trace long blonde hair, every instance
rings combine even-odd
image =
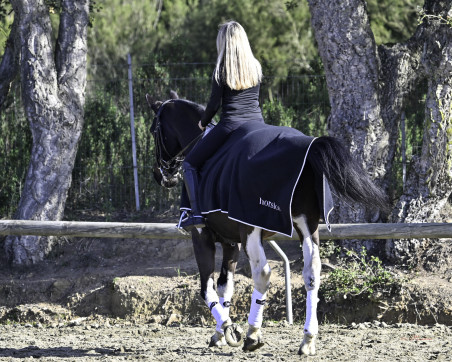
[[[228,21],[220,26],[216,41],[218,56],[214,76],[219,85],[222,80],[233,90],[240,90],[249,88],[257,85],[262,80],[262,70],[259,61],[254,57],[245,31],[241,25],[235,21]]]

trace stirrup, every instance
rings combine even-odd
[[[180,227],[187,231],[191,231],[194,228],[202,228],[206,226],[204,220],[205,219],[201,216],[194,216],[190,215],[187,219],[181,221],[180,223]]]
[[[189,232],[190,231],[194,228],[202,228],[206,226],[205,224],[204,217],[200,216],[194,216],[184,211],[181,216],[178,224],[177,227]]]

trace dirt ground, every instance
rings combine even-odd
[[[199,295],[199,278],[190,240],[170,240],[61,238],[51,254],[43,264],[24,270],[12,270],[4,260],[0,260],[0,360],[14,361],[20,358],[39,358],[46,361],[80,361],[101,360],[110,361],[136,359],[152,361],[236,361],[243,360],[284,361],[301,360],[297,353],[302,337],[302,322],[304,318],[304,290],[301,274],[301,250],[298,244],[293,242],[279,242],[289,258],[291,266],[294,325],[287,325],[286,318],[283,263],[269,245],[264,245],[272,271],[269,304],[265,312],[264,332],[265,346],[257,352],[249,353],[228,346],[220,349],[207,347],[214,330],[213,320]],[[318,313],[321,323],[316,356],[306,359],[310,361],[420,361],[435,360],[452,361],[452,241],[443,241],[427,252],[421,268],[401,272],[407,278],[403,286],[390,296],[340,299],[329,303],[321,300]],[[250,297],[253,287],[246,258],[242,252],[236,277],[232,316],[245,330]],[[217,247],[217,271],[221,261],[221,246]],[[323,278],[327,276],[329,268],[324,267]]]
[[[62,326],[54,325],[47,326],[24,324],[0,325],[0,360],[5,361],[15,361],[20,358],[29,359],[39,358],[44,361],[116,361],[133,360],[156,361],[241,361],[245,360],[264,361],[297,361],[302,360],[297,354],[302,332],[302,326],[298,324],[289,326],[284,323],[269,322],[265,324],[264,334],[266,345],[256,352],[250,353],[243,352],[240,348],[227,347],[219,348],[207,347],[212,330],[198,326],[163,326],[157,323],[137,324],[120,320],[103,320],[89,319]],[[304,359],[308,361],[425,361],[433,360],[450,362],[452,353],[452,328],[441,325],[431,327],[406,324],[392,325],[384,327],[371,324],[359,324],[355,326],[348,326],[333,324],[321,325],[317,346],[317,355]]]

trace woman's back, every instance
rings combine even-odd
[[[222,106],[221,120],[236,120],[262,119],[261,109],[259,103],[259,94],[260,84],[256,85],[257,86],[242,90],[231,90],[228,86],[224,86]]]

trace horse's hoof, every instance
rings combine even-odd
[[[254,351],[262,347],[264,344],[261,331],[260,328],[256,328],[251,326],[250,327],[248,331],[246,341],[245,339],[243,350],[246,351]]]
[[[261,337],[260,335],[257,340],[249,337],[247,337],[244,343],[243,350],[246,351],[250,351],[248,352],[254,351],[264,346],[264,343]]]
[[[310,333],[306,333],[305,332],[304,337],[299,349],[298,354],[304,356],[310,356],[315,355],[315,343],[316,335],[308,334]]]
[[[214,335],[211,338],[209,345],[209,347],[222,347],[227,345],[227,343],[224,334],[219,333],[221,332],[216,331]]]
[[[229,325],[224,327],[225,337],[226,341],[228,345],[233,347],[237,347],[242,344],[243,339],[242,335],[243,331],[240,326],[234,323],[234,324]]]

